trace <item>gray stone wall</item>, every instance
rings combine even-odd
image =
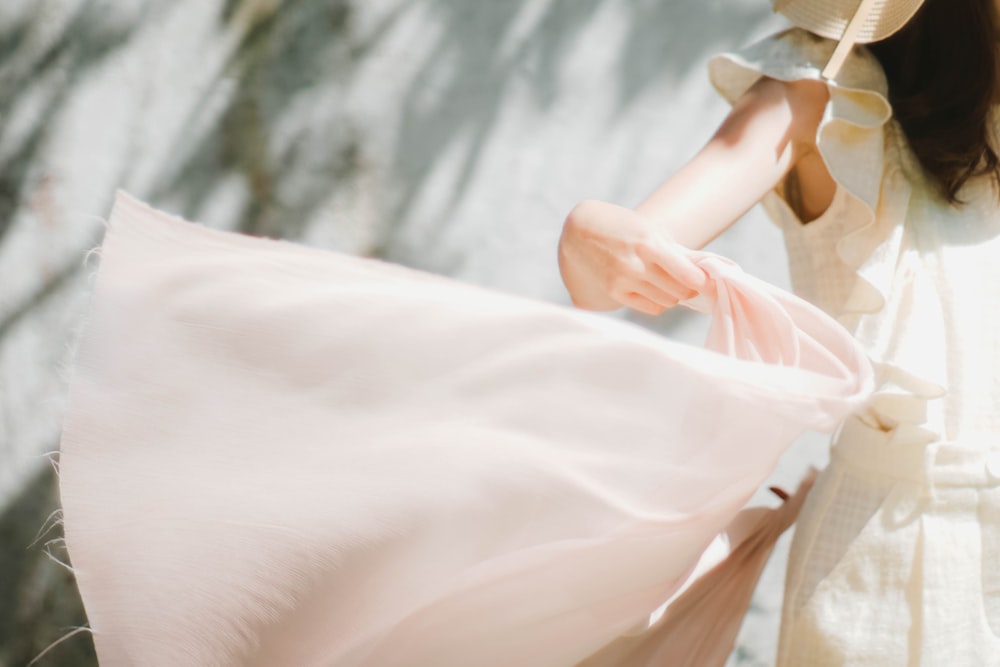
[[[563,217],[583,197],[634,205],[698,149],[727,111],[707,85],[704,62],[715,52],[739,46],[780,26],[763,0],[6,0],[0,4],[0,667],[23,666],[53,640],[86,621],[69,574],[44,552],[62,560],[57,527],[35,537],[57,505],[54,477],[46,454],[57,450],[74,331],[85,312],[91,270],[85,253],[99,242],[115,188],[123,188],[159,207],[212,226],[373,256],[540,299],[569,303],[558,277],[554,251]],[[731,664],[768,665],[773,659],[786,536],[766,573]],[[784,254],[778,232],[754,211],[712,246],[768,280],[787,285]],[[688,313],[671,313],[657,319],[617,314],[688,342],[700,339],[704,323]],[[91,641],[82,633],[53,648],[37,665],[94,665]],[[774,481],[792,486],[808,464],[824,457],[817,438],[789,452]]]

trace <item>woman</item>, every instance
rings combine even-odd
[[[688,304],[714,314],[710,351],[678,344],[633,325],[551,304],[519,299],[376,262],[207,228],[171,217],[120,193],[106,230],[92,303],[81,335],[60,447],[59,474],[66,543],[102,665],[332,665],[420,667],[710,665],[724,665],[764,557],[801,506],[802,492],[779,509],[731,521],[770,473],[782,451],[804,430],[831,430],[869,396],[872,368],[852,335],[814,306],[746,275],[726,259],[668,244],[655,248],[675,273],[688,275],[700,296]],[[736,557],[711,567],[733,545]],[[669,606],[654,624],[650,617],[669,600]]]
[[[787,575],[778,664],[783,665],[1000,665],[1000,388],[995,379],[1000,371],[1000,312],[996,307],[1000,221],[994,106],[998,98],[996,7],[991,0],[870,1],[790,0],[775,5],[797,27],[710,63],[713,83],[735,108],[705,149],[634,211],[599,202],[583,202],[568,217],[560,244],[561,273],[576,305],[594,310],[627,306],[654,315],[690,296],[698,288],[660,256],[660,239],[666,236],[695,249],[706,245],[759,199],[786,236],[795,290],[836,317],[855,334],[875,364],[878,388],[870,405],[847,420],[834,438],[830,466],[822,473],[800,516]],[[870,47],[847,50],[854,42],[873,42]]]

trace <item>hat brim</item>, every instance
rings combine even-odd
[[[823,37],[838,40],[842,38],[859,7],[858,0],[788,0],[775,3],[775,11],[783,15],[795,25]],[[878,0],[852,41],[856,43],[869,43],[882,40],[897,32],[911,20],[923,5],[925,0]]]

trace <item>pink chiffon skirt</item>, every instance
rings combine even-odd
[[[271,240],[213,230],[163,214],[119,192],[103,243],[93,299],[78,348],[61,445],[60,478],[66,540],[102,665],[447,666],[723,664],[773,541],[795,517],[805,489],[779,509],[738,514],[790,444],[805,430],[831,430],[866,400],[873,384],[871,366],[849,333],[813,306],[747,275],[731,262],[708,253],[690,253],[710,279],[708,290],[688,304],[713,318],[706,348],[677,343],[619,320],[504,294],[383,263]]]

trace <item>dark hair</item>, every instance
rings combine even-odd
[[[927,0],[917,14],[903,29],[886,39],[868,46],[885,70],[893,112],[903,130],[914,153],[924,169],[940,187],[941,195],[953,204],[962,203],[957,194],[971,177],[990,175],[1000,187],[1000,160],[991,140],[992,107],[1000,100],[997,57],[997,24],[992,0]]]

